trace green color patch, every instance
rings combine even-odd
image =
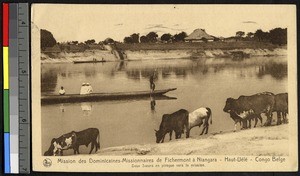
[[[3,108],[4,112],[4,132],[9,132],[10,130],[10,121],[9,117],[10,119],[9,112],[9,90],[4,89],[3,103],[4,107],[3,106],[4,110]]]

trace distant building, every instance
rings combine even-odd
[[[204,29],[195,29],[190,35],[185,38],[185,41],[188,42],[209,42],[214,41],[214,37],[206,33]]]

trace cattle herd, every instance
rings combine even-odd
[[[270,126],[272,122],[273,111],[277,113],[277,125],[284,123],[288,123],[287,115],[288,113],[288,94],[286,93],[274,94],[270,92],[264,92],[249,96],[241,96],[237,99],[227,98],[225,106],[223,109],[224,112],[229,113],[234,122],[234,132],[236,129],[237,123],[241,123],[241,129],[251,128],[251,121],[255,119],[255,124],[255,128],[259,119],[262,126],[263,125],[261,114],[266,114],[267,119],[263,126]],[[201,127],[203,124],[203,129],[200,135],[208,133],[209,123],[212,124],[212,112],[210,108],[206,107],[201,107],[190,113],[186,109],[181,109],[171,114],[164,114],[158,130],[155,130],[156,142],[160,144],[164,142],[165,135],[169,133],[170,141],[172,138],[172,133],[174,130],[176,139],[181,138],[181,136],[186,131],[186,138],[189,138],[191,129],[197,126]],[[73,149],[75,154],[79,154],[79,146],[84,144],[87,148],[91,142],[91,146],[90,155],[94,148],[96,153],[100,146],[99,140],[100,134],[98,128],[88,128],[88,129],[78,132],[73,131],[63,135],[58,138],[53,138],[49,148],[43,155],[48,156],[63,155],[63,150]]]
[[[234,122],[234,131],[236,131],[237,122],[241,124],[241,129],[251,128],[251,120],[255,120],[255,124],[254,126],[255,128],[259,119],[262,125],[262,119],[261,114],[264,114],[268,117],[264,125],[265,126],[270,126],[272,121],[273,112],[277,112],[277,125],[280,125],[282,123],[288,123],[288,120],[286,116],[288,113],[288,93],[281,93],[276,95],[270,92],[264,92],[249,96],[240,96],[238,99],[228,98],[225,105],[223,112],[229,113]],[[188,138],[190,134],[190,130],[194,127],[203,125],[203,129],[200,135],[204,133],[207,134],[209,125],[209,118],[212,125],[212,112],[210,108],[204,108],[202,107],[190,113],[186,109],[181,109],[171,114],[164,114],[160,125],[159,130],[155,130],[156,140],[157,143],[163,143],[166,134],[169,133],[171,141],[172,137],[172,133],[174,130],[176,139],[181,138],[181,136],[186,130],[186,138]],[[283,121],[280,119],[283,118]]]

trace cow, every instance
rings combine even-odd
[[[160,125],[159,130],[155,130],[156,139],[156,143],[163,143],[164,141],[165,136],[168,132],[170,135],[170,141],[172,138],[172,132],[175,131],[175,137],[176,139],[181,138],[182,133],[184,133],[184,126],[187,132],[188,130],[188,121],[189,113],[188,111],[184,109],[181,109],[171,114],[165,114],[162,116],[162,120]],[[189,137],[188,133],[187,135],[187,139]]]
[[[276,94],[275,97],[275,103],[274,107],[273,112],[276,112],[277,114],[277,125],[280,125],[282,123],[281,118],[282,116],[283,118],[283,123],[288,123],[288,118],[287,120],[286,116],[288,113],[288,93],[279,93],[281,94]]]
[[[239,119],[245,122],[251,117],[256,117],[260,119],[261,119],[261,113],[265,113],[267,117],[267,121],[265,122],[264,126],[268,126],[271,125],[272,115],[273,110],[275,103],[275,97],[273,93],[269,92],[265,92],[261,93],[249,96],[241,96],[237,99],[229,98],[227,98],[225,107],[223,109],[224,112],[230,113],[231,118],[235,121],[235,131],[236,129],[236,125],[239,121],[237,120]]]
[[[52,139],[50,148],[49,148],[47,152],[44,153],[45,156],[62,155],[63,155],[63,150],[73,149],[74,150],[74,154],[80,154],[79,151],[79,146],[84,145],[87,147],[91,142],[91,149],[89,153],[90,155],[94,148],[96,153],[99,148],[100,150],[100,145],[99,141],[100,135],[99,130],[96,128],[89,128],[82,131],[77,132],[73,131],[69,133],[63,135],[56,139]]]
[[[190,113],[189,114],[189,125],[188,129],[187,134],[190,134],[190,130],[194,127],[197,126],[201,127],[202,123],[203,125],[203,129],[200,135],[204,135],[203,134],[206,129],[205,135],[206,134],[208,133],[209,123],[209,118],[210,120],[210,124],[212,124],[212,112],[210,108],[206,107],[201,107]]]

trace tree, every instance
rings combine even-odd
[[[71,43],[75,45],[79,44],[78,43],[78,41],[72,41]]]
[[[125,42],[123,43],[134,43],[133,38],[131,37],[125,37],[123,41]]]
[[[173,41],[178,42],[184,41],[184,40],[187,36],[188,35],[184,32],[180,32],[182,33],[176,34],[173,36]]]
[[[103,44],[107,45],[108,44],[114,44],[116,42],[111,38],[106,38],[103,42]]]
[[[161,40],[164,41],[168,42],[169,41],[171,40],[172,36],[171,34],[167,33],[165,35],[164,33],[161,37]]]
[[[245,34],[245,32],[241,31],[237,31],[236,33],[236,37],[239,37],[240,38],[244,36]]]
[[[254,33],[254,37],[258,39],[260,41],[262,41],[265,36],[264,32],[260,29],[259,29]]]
[[[41,29],[40,34],[41,40],[40,38],[41,42],[41,49],[43,50],[47,47],[52,47],[57,43],[56,40],[51,32],[44,29]]]
[[[90,44],[94,44],[95,42],[95,40],[93,39],[89,40],[88,40],[84,42],[85,44],[89,45]]]
[[[140,38],[140,42],[143,43],[148,43],[149,41],[149,39],[145,36],[141,36]]]
[[[135,33],[130,36],[132,39],[133,43],[139,43],[139,33]]]
[[[255,33],[249,32],[247,34],[247,38],[253,38],[254,34]]]
[[[270,42],[274,44],[282,45],[283,44],[287,44],[287,28],[281,29],[283,28],[276,28],[271,30],[270,29],[269,34]]]
[[[147,37],[149,41],[154,43],[158,41],[157,40],[158,34],[157,36],[156,32],[151,32],[147,34],[146,37]]]

